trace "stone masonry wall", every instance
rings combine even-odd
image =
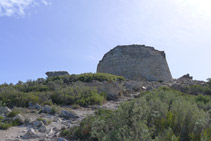
[[[155,81],[171,81],[173,80],[167,63],[165,53],[161,51],[156,50],[152,47],[148,47],[143,45],[127,45],[129,46],[124,45],[126,46],[118,46],[106,53],[103,58],[99,63],[97,68],[97,72],[108,73],[123,76],[128,79],[131,80],[135,80],[140,81],[144,80]]]

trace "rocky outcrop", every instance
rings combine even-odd
[[[153,81],[171,81],[173,80],[167,63],[165,53],[162,51],[155,50],[153,47],[150,47],[142,45],[130,45],[126,46],[118,46],[113,49],[104,55],[103,59],[99,62],[97,69],[97,72],[108,73],[116,75],[124,76],[126,79],[140,81],[146,80]]]
[[[185,74],[187,75],[183,75],[183,76],[178,79],[180,80],[192,80],[193,78],[194,77],[190,76],[190,74]]]
[[[75,119],[79,118],[74,112],[63,110],[62,112],[61,110],[60,116],[65,118],[66,119]]]
[[[6,115],[12,111],[7,107],[5,107],[1,106],[0,109],[0,115]]]
[[[53,71],[51,72],[46,72],[46,74],[48,77],[61,76],[65,75],[69,75],[70,74],[66,71]]]
[[[40,138],[40,137],[36,132],[35,130],[31,128],[31,129],[28,130],[26,134],[21,138],[25,139],[31,139]]]

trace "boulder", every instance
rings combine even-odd
[[[190,76],[190,74],[185,74],[187,75],[184,75],[178,79],[181,79],[179,80],[184,79],[188,79],[192,80],[193,78],[194,77]]]
[[[62,112],[61,110],[60,116],[65,118],[66,119],[74,119],[79,118],[74,112],[63,110]]]
[[[38,104],[37,103],[35,104],[29,103],[29,107],[27,108],[32,109],[42,110],[41,109],[42,107]]]
[[[31,139],[40,138],[40,136],[36,133],[34,129],[32,129],[32,128],[28,130],[26,134],[21,138],[25,139]]]
[[[43,112],[46,113],[51,114],[52,110],[52,107],[48,105],[45,105],[42,109]]]
[[[0,109],[0,115],[6,115],[10,113],[12,111],[7,107],[5,107],[1,106]]]
[[[47,130],[46,126],[42,126],[38,128],[38,131],[42,133],[45,133]]]
[[[37,120],[33,122],[33,127],[37,128],[45,125],[44,124],[42,121],[41,121]]]
[[[70,74],[66,71],[53,71],[51,72],[46,72],[46,75],[49,77],[61,76],[65,75],[69,75]]]
[[[142,88],[142,83],[137,81],[128,81],[124,82],[124,85],[123,85],[127,92],[128,91],[129,93],[133,93],[141,91],[142,90],[141,86]]]

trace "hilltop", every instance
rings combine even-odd
[[[188,74],[177,79],[173,79],[165,57],[165,53],[157,50],[151,47],[136,45],[128,46],[118,46],[106,54],[100,62],[97,69],[97,73],[71,74],[65,71],[46,72],[47,78],[39,78],[36,80],[31,80],[24,82],[19,81],[17,84],[0,84],[0,135],[2,140],[15,141],[40,141],[91,140],[115,140],[119,141],[126,140],[146,140],[161,141],[176,140],[187,141],[196,140],[207,141],[211,140],[211,78],[207,82],[203,81],[193,80],[193,77]],[[144,59],[145,63],[136,63]],[[148,73],[141,72],[148,70]],[[163,67],[159,67],[161,62]],[[140,53],[141,57],[136,55]],[[150,61],[154,61],[153,65]],[[106,73],[103,71],[111,71]],[[154,76],[150,75],[154,73]],[[144,68],[140,67],[147,66]]]

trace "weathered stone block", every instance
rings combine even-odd
[[[69,75],[70,74],[66,71],[54,71],[50,72],[46,72],[46,74],[48,77],[57,76]]]

